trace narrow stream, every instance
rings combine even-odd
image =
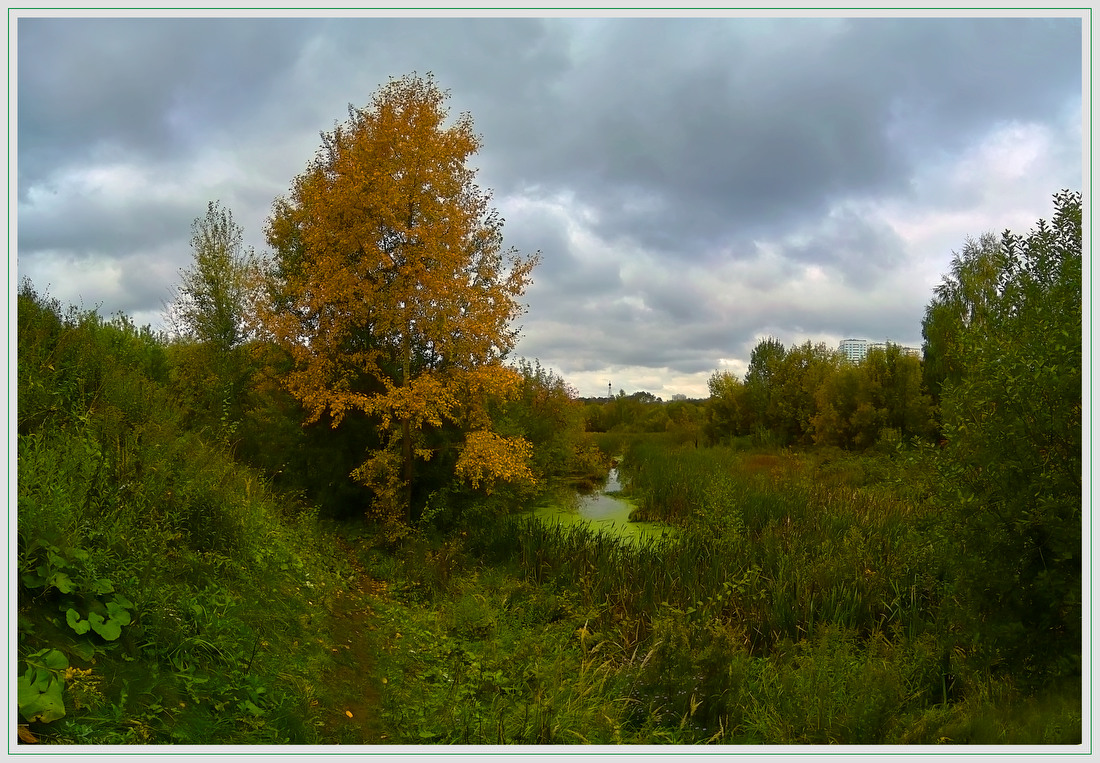
[[[628,542],[637,542],[644,539],[657,538],[674,533],[674,528],[662,522],[631,522],[628,517],[635,506],[628,500],[609,494],[619,492],[621,488],[618,469],[612,467],[602,487],[589,494],[575,493],[574,500],[538,507],[533,512],[534,516],[547,522],[565,524],[587,523],[602,531]]]

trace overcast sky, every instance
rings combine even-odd
[[[17,136],[17,274],[62,301],[160,326],[164,303],[191,257],[190,226],[213,199],[228,207],[256,250],[267,250],[262,230],[276,196],[286,193],[331,128],[393,76],[430,72],[451,94],[451,113],[469,111],[484,145],[472,163],[505,221],[505,243],[525,253],[541,251],[516,354],[541,361],[588,397],[608,389],[706,397],[706,380],[717,368],[744,374],[752,346],[769,335],[790,345],[855,337],[920,346],[923,309],[966,238],[1009,229],[1022,233],[1052,214],[1055,191],[1082,188],[1082,18],[322,18],[19,18],[16,22],[17,86],[11,97]]]

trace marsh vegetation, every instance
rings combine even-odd
[[[57,303],[25,281],[18,295],[18,730],[26,744],[1080,744],[1082,737],[1081,211],[1079,194],[1057,194],[1055,218],[1025,235],[969,242],[927,307],[923,360],[886,348],[853,365],[820,346],[760,342],[744,379],[716,372],[707,400],[662,401],[644,392],[582,402],[561,378],[536,362],[505,357],[514,337],[506,325],[534,261],[501,256],[495,216],[457,243],[409,208],[374,220],[385,232],[373,250],[338,251],[341,196],[321,181],[354,170],[355,139],[393,129],[394,113],[421,115],[404,149],[452,145],[435,133],[442,96],[431,84],[405,78],[337,133],[270,221],[274,263],[243,255],[230,213],[214,204],[196,222],[196,257],[171,336]],[[599,484],[619,459],[617,500],[629,502],[631,518],[669,530],[625,540],[588,523],[552,522],[532,511]],[[412,319],[406,309],[428,250],[466,247],[448,263],[469,284],[496,283],[474,310],[466,334],[444,320],[453,279],[427,284],[437,290]],[[468,200],[470,174],[458,172],[453,196]],[[315,203],[332,214],[321,230]]]

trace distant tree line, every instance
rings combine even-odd
[[[762,339],[752,351],[748,370],[743,379],[727,371],[716,372],[709,381],[710,397],[707,403],[704,429],[709,442],[714,443],[749,437],[759,444],[787,445],[831,445],[852,450],[864,450],[882,441],[893,442],[915,438],[930,438],[935,430],[933,400],[924,388],[921,360],[905,353],[897,345],[871,349],[862,361],[852,362],[838,351],[808,342],[788,349],[776,338]]]
[[[639,391],[628,395],[621,389],[613,398],[586,398],[584,412],[585,427],[588,432],[641,433],[677,432],[689,437],[694,436],[700,429],[703,415],[704,401],[679,397],[667,402],[647,391]]]

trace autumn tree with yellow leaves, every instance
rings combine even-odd
[[[534,481],[526,462],[531,448],[523,439],[495,434],[487,410],[490,401],[515,393],[521,379],[502,362],[518,336],[512,322],[522,313],[521,299],[538,258],[502,249],[502,220],[489,205],[490,195],[479,189],[467,161],[481,146],[468,113],[448,123],[447,94],[430,76],[410,75],[392,80],[374,95],[368,108],[349,107],[349,119],[324,135],[316,157],[294,181],[289,194],[276,200],[265,230],[275,263],[270,300],[261,318],[271,337],[291,353],[295,364],[286,382],[314,422],[326,415],[335,428],[350,414],[360,411],[378,424],[382,442],[351,475],[374,491],[373,513],[392,523],[411,519],[415,458],[429,460],[441,456],[424,435],[445,426],[462,433],[453,462],[455,478],[487,491],[500,481]]]

